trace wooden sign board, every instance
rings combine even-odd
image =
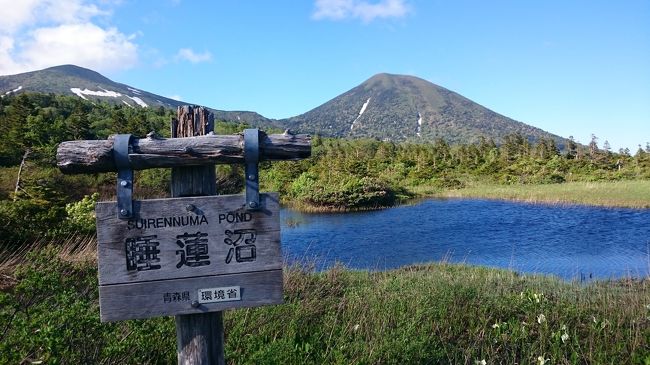
[[[117,219],[117,202],[99,202],[96,207],[99,271],[100,316],[102,321],[107,321],[220,311],[225,309],[283,303],[281,247],[278,194],[260,194],[261,209],[254,211],[246,210],[244,197],[240,195],[190,197],[133,201],[134,218],[127,220]]]

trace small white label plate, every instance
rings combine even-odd
[[[232,301],[237,301],[241,300],[241,290],[239,286],[233,286],[229,287],[209,288],[198,290],[198,302],[202,304]]]

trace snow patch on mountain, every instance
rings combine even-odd
[[[83,91],[79,88],[70,88],[71,91],[75,94],[83,99],[87,100],[87,99],[84,95],[96,96],[115,97],[119,97],[123,95],[119,93],[114,91],[110,91],[102,88],[99,88],[103,91],[93,91],[86,88]]]
[[[420,113],[418,111],[418,117],[416,133],[419,138],[421,135],[422,117]]]
[[[89,100],[85,96],[93,96],[110,97],[117,98],[123,96],[132,100],[137,104],[142,107],[149,107],[142,99],[137,96],[124,95],[118,92],[105,89],[102,88],[98,91],[90,90],[86,88],[83,89],[79,88],[70,88],[71,92],[75,94],[85,100]],[[138,94],[141,92],[139,90],[128,87],[134,94]],[[124,100],[121,101],[126,105],[133,106]]]
[[[144,108],[148,107],[148,103],[147,105],[143,100],[138,97],[134,97],[128,96],[127,97],[135,102],[139,105]]]
[[[21,90],[22,88],[22,86],[18,86],[18,87],[12,90],[10,90],[6,92],[2,95],[2,97],[6,96],[12,93],[15,93]]]
[[[355,128],[355,124],[365,111],[371,99],[372,98],[368,98],[366,102],[363,104],[361,109],[358,115],[353,122],[350,127],[350,130],[352,130]]]
[[[367,107],[371,99],[372,98],[368,98],[366,102],[363,104],[361,109],[359,113],[359,117],[360,116],[363,114]]]
[[[141,91],[140,90],[129,87],[126,88],[135,94],[138,95],[142,94],[141,93]]]

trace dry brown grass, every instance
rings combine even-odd
[[[477,184],[461,189],[445,191],[432,195],[437,196],[455,198],[479,198],[520,201],[531,203],[558,205],[587,205],[611,207],[623,207],[641,209],[650,209],[650,180],[635,180],[633,181],[568,182],[560,184],[530,185],[501,185]]]
[[[25,261],[30,253],[43,249],[48,246],[52,245],[60,247],[58,251],[58,257],[64,261],[69,262],[83,262],[96,264],[96,257],[97,243],[95,235],[81,235],[77,234],[61,239],[39,239],[30,244],[26,244],[0,249],[0,290],[13,286],[16,282],[14,275],[16,267]]]

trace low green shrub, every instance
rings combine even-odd
[[[309,173],[304,173],[291,184],[291,194],[295,199],[312,207],[325,207],[335,209],[371,209],[395,205],[401,197],[407,194],[405,189],[396,188],[378,178],[368,177],[345,176],[338,180],[326,182],[318,180]]]
[[[25,242],[36,240],[41,237],[46,237],[50,231],[65,219],[65,211],[64,207],[41,199],[19,199],[15,201],[11,200],[4,200],[0,201],[0,246],[14,245]]]
[[[67,233],[76,233],[87,234],[94,233],[96,228],[95,206],[99,198],[99,193],[93,193],[92,195],[86,196],[77,202],[67,204],[65,208],[66,214],[66,218],[62,225],[61,230]]]

